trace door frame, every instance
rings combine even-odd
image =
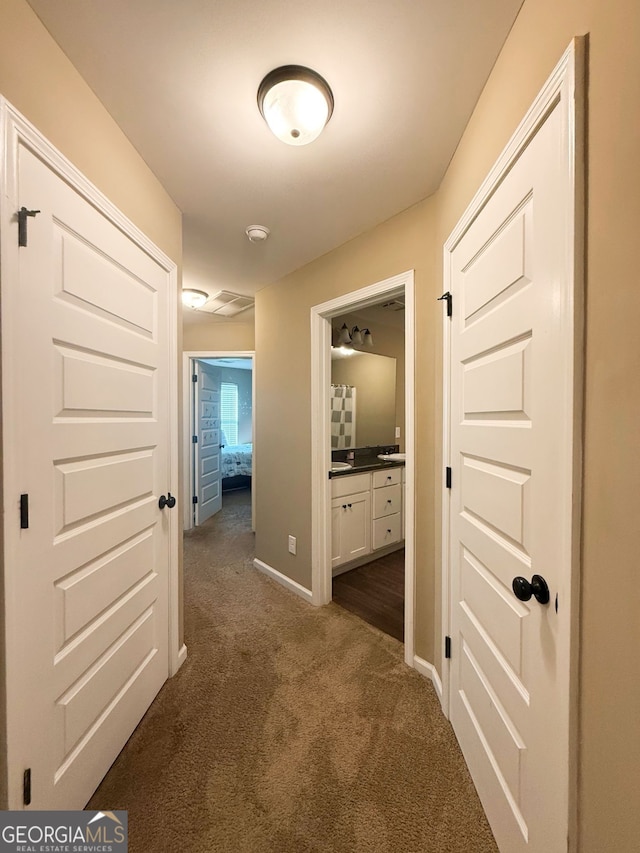
[[[167,426],[169,487],[177,492],[179,483],[178,400],[178,266],[159,248],[86,177],[24,116],[0,95],[0,185],[6,188],[0,196],[0,299],[3,306],[10,305],[19,265],[16,222],[17,199],[9,196],[8,190],[16,187],[18,145],[23,144],[32,151],[57,175],[156,262],[167,273],[167,330],[169,421]],[[14,507],[14,497],[20,493],[19,473],[11,462],[11,448],[15,441],[16,432],[20,427],[18,413],[11,408],[17,382],[11,332],[6,326],[6,312],[2,314],[2,409],[1,414],[3,458],[2,477],[5,511],[4,527],[17,523]],[[168,650],[167,675],[174,676],[186,658],[186,646],[180,642],[180,603],[179,552],[181,536],[179,515],[171,512],[167,518],[169,530],[168,601]],[[7,537],[3,535],[2,576],[4,591],[3,611],[6,633],[2,640],[2,662],[5,672],[2,688],[4,703],[15,702],[15,694],[11,674],[15,669],[16,651],[10,638],[11,604],[13,594],[12,565],[6,542]],[[16,767],[2,767],[10,791],[15,789]],[[3,728],[8,724],[3,708],[0,714]],[[5,730],[2,737],[9,738],[9,732]]]
[[[194,399],[193,384],[191,380],[192,370],[192,361],[211,358],[252,358],[252,435],[254,446],[252,452],[252,485],[251,494],[252,516],[252,531],[255,531],[255,490],[254,486],[255,464],[255,395],[256,391],[255,374],[255,350],[213,350],[209,351],[183,351],[183,386],[182,405],[183,434],[184,438],[182,453],[184,475],[183,480],[183,530],[187,531],[193,528],[193,515],[191,502],[195,486],[193,471],[193,445],[188,438],[194,434]]]
[[[564,302],[558,309],[566,330],[567,363],[571,365],[570,375],[566,377],[565,390],[573,417],[571,426],[562,437],[565,465],[558,473],[564,493],[564,523],[567,534],[565,554],[570,576],[563,608],[568,608],[568,618],[562,623],[563,633],[559,635],[559,667],[566,685],[566,755],[557,757],[567,766],[569,836],[575,839],[577,826],[579,595],[581,552],[584,364],[584,255],[585,251],[584,156],[584,37],[576,37],[570,44],[444,245],[443,250],[443,293],[451,290],[451,255],[471,224],[500,184],[552,109],[560,107],[562,114],[564,143],[568,148],[565,204],[569,213],[566,223],[564,252],[566,279],[570,284]],[[451,320],[443,311],[443,350],[442,515],[442,637],[450,636],[453,602],[450,561],[450,531],[451,521],[450,490],[446,488],[445,467],[450,465],[451,395]],[[442,677],[442,706],[444,714],[449,718],[451,697],[450,661],[447,657],[443,638],[440,661]]]
[[[414,271],[410,270],[312,307],[310,315],[311,329],[311,447],[312,467],[311,490],[312,518],[311,552],[312,560],[312,603],[317,606],[328,604],[332,598],[331,545],[331,490],[328,475],[331,465],[330,436],[330,407],[329,388],[331,381],[331,317],[379,303],[381,299],[405,293],[405,448],[406,452],[405,519],[405,662],[414,668],[415,560],[415,306]]]

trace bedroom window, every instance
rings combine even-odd
[[[236,383],[221,382],[221,428],[225,436],[227,445],[238,445],[238,387]]]

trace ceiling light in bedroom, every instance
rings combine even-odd
[[[313,70],[303,66],[287,65],[272,70],[262,81],[259,87],[257,96],[259,109],[268,126],[277,138],[289,145],[302,146],[314,141],[320,134],[332,115],[334,104],[333,94],[326,80]]]
[[[184,305],[195,310],[199,309],[205,304],[209,297],[208,293],[200,290],[189,288],[182,288],[182,301]]]

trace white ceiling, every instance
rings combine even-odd
[[[201,359],[205,363],[225,368],[234,369],[240,369],[252,371],[253,365],[253,358],[241,358],[223,357],[225,358]]]
[[[435,192],[522,0],[267,0],[29,0],[32,7],[184,212],[184,285],[212,292],[222,289],[248,295]],[[270,133],[256,106],[257,87],[265,74],[283,64],[304,64],[318,71],[332,85],[336,111],[319,140],[303,148],[284,145]],[[252,223],[269,226],[272,236],[266,244],[250,244],[243,231]]]

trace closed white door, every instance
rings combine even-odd
[[[4,507],[6,587],[9,807],[23,808],[23,773],[31,775],[31,808],[77,809],[86,803],[168,676],[169,508],[159,509],[159,495],[169,489],[168,318],[169,272],[22,143],[16,148],[15,203],[40,212],[28,221],[28,246],[17,249],[17,226],[7,224],[4,245],[12,244],[3,267]]]
[[[222,505],[221,435],[220,392],[221,372],[220,368],[202,361],[195,361],[195,409],[196,413],[195,474],[196,489],[195,524],[201,524],[221,509]]]
[[[568,653],[570,589],[571,493],[572,369],[573,324],[569,309],[573,287],[567,260],[570,232],[569,154],[560,106],[555,107],[450,254],[453,313],[451,324],[451,455],[452,476],[450,529],[452,654],[450,694],[450,718],[502,853],[558,853],[567,849],[568,817]],[[541,576],[549,587],[549,601],[545,603],[542,585],[533,585],[541,599],[520,600],[514,590],[527,599],[534,576]]]

